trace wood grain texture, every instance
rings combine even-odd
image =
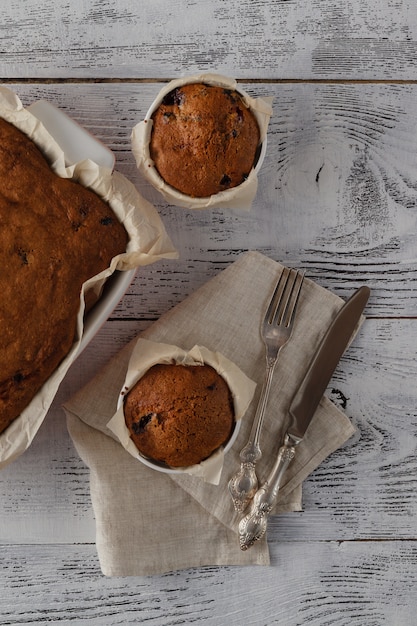
[[[333,0],[313,0],[301,7],[296,0],[274,0],[259,2],[248,0],[213,0],[208,3],[203,0],[178,0],[175,5],[163,2],[141,2],[109,0],[75,0],[69,2],[3,0],[0,10],[0,24],[1,75],[4,79],[23,78],[165,78],[186,72],[213,70],[228,73],[232,69],[237,78],[286,79],[314,79],[318,78],[416,80],[417,16],[412,0],[369,0],[365,4],[359,0],[349,0],[341,4]]]
[[[26,546],[0,547],[2,566],[0,573],[3,595],[1,610],[2,624],[18,625],[54,623],[64,626],[86,622],[99,626],[137,624],[173,626],[198,623],[214,626],[229,624],[255,626],[332,626],[336,624],[356,626],[397,626],[414,624],[413,591],[416,584],[417,552],[413,541],[289,543],[284,541],[272,549],[272,567],[221,568],[211,567],[170,573],[160,577],[106,579],[101,576],[94,546],[36,546],[29,553]]]

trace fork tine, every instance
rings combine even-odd
[[[282,325],[289,327],[292,321],[304,276],[304,272],[301,272],[284,268],[282,272],[276,288],[273,295],[265,318],[270,325]]]
[[[277,324],[283,325],[287,328],[291,326],[294,318],[294,314],[297,306],[302,284],[304,279],[304,271],[299,271],[291,270],[287,280],[287,295],[285,303],[281,310],[281,314],[278,319],[278,314],[275,320]]]
[[[282,300],[289,274],[288,268],[284,267],[277,283],[269,304],[268,308],[265,314],[265,320],[268,324],[272,324],[275,318],[277,310]]]
[[[286,279],[284,290],[281,299],[278,303],[272,323],[274,325],[283,325],[283,321],[291,295],[296,275],[296,270],[289,270],[287,274]]]

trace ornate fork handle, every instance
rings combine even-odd
[[[304,277],[304,273],[283,268],[261,324],[261,334],[266,350],[266,367],[264,381],[249,439],[247,444],[240,453],[241,466],[239,471],[229,482],[229,489],[236,510],[240,512],[244,511],[255,493],[258,485],[258,481],[255,470],[256,464],[262,455],[259,443],[260,434],[262,427],[274,369],[281,349],[289,340],[292,334],[295,311]]]
[[[240,546],[242,550],[246,550],[252,546],[256,541],[262,538],[266,531],[268,517],[276,503],[284,474],[289,465],[294,457],[296,447],[300,440],[287,434],[283,444],[279,449],[276,461],[267,480],[255,494],[250,511],[240,522],[239,527],[239,536]]]
[[[236,510],[240,512],[244,511],[256,492],[258,484],[255,468],[262,455],[259,443],[260,436],[275,365],[278,357],[267,355],[267,363],[264,381],[248,442],[240,453],[241,466],[238,472],[229,480],[229,490]]]

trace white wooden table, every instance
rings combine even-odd
[[[116,154],[116,165],[158,209],[180,254],[180,260],[158,263],[140,272],[120,305],[71,370],[30,450],[0,473],[0,624],[141,624],[167,626],[182,624],[289,626],[313,625],[410,626],[417,623],[417,397],[417,7],[413,0],[314,0],[302,3],[295,0],[159,0],[138,2],[133,0],[9,0],[0,4],[0,81],[17,92],[25,105],[43,97],[60,107],[106,143]],[[267,568],[205,568],[143,578],[109,579],[101,575],[94,544],[95,530],[89,495],[88,471],[79,458],[66,431],[62,402],[76,391],[131,338],[250,248],[290,265],[305,268],[309,277],[345,298],[361,283],[372,288],[367,320],[357,341],[344,357],[328,389],[332,399],[343,406],[359,430],[353,439],[324,462],[304,484],[304,511],[273,518],[269,531],[272,565]],[[239,214],[221,210],[193,212],[167,205],[137,173],[130,147],[130,133],[166,80],[199,71],[215,71],[238,78],[249,93],[274,96],[274,109],[258,193],[251,213]]]

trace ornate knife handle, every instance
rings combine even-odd
[[[294,457],[297,444],[302,440],[286,433],[283,445],[279,449],[276,461],[267,480],[258,490],[253,499],[250,511],[239,523],[239,534],[240,548],[245,551],[252,546],[256,541],[262,538],[266,531],[268,517],[276,503],[283,477],[287,468]]]

